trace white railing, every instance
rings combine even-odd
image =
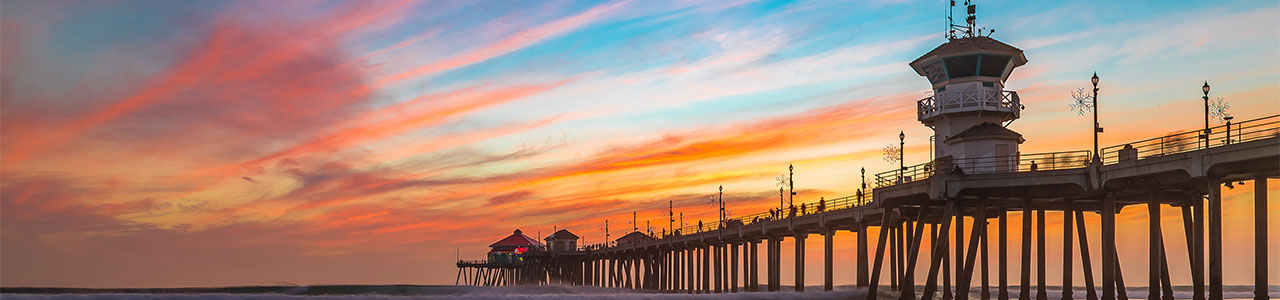
[[[1012,91],[989,90],[984,89],[969,90],[939,93],[918,101],[918,120],[924,120],[944,113],[985,110],[1012,113],[1011,118],[1017,118],[1021,108],[1019,98],[1016,92]]]

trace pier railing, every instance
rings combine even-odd
[[[1071,151],[1000,156],[954,159],[949,162],[941,160],[936,164],[941,172],[956,172],[964,174],[975,174],[1021,172],[1042,171],[1078,168],[1086,168],[1091,156],[1091,151],[1085,150]]]
[[[927,179],[941,172],[960,174],[979,174],[1042,171],[1078,168],[1086,167],[1091,157],[1091,151],[1085,150],[1071,151],[1027,154],[1020,154],[1005,156],[993,156],[953,159],[946,157],[934,161],[905,167],[901,173],[894,171],[881,172],[876,175],[876,188],[883,187]]]
[[[936,171],[934,167],[935,162],[934,161],[903,167],[901,171],[895,170],[882,172],[875,175],[875,187],[878,188],[890,186],[902,183],[906,183],[926,179],[932,176]]]
[[[801,201],[795,204],[796,212],[792,213],[790,208],[780,209],[774,209],[770,211],[729,218],[723,224],[717,221],[705,222],[700,226],[694,225],[681,227],[674,232],[662,234],[655,234],[658,239],[674,236],[686,235],[712,231],[725,228],[733,228],[757,223],[810,215],[825,212],[866,206],[872,204],[872,196],[870,192],[864,192],[860,195],[852,195],[829,199],[821,197],[816,201],[806,202]]]
[[[1230,124],[1229,131],[1226,124],[1210,127],[1208,136],[1204,136],[1204,129],[1200,129],[1175,133],[1159,137],[1106,147],[1101,149],[1103,164],[1114,164],[1126,159],[1140,159],[1181,153],[1238,143],[1280,136],[1280,115],[1274,115]]]

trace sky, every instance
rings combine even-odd
[[[630,217],[662,231],[669,200],[686,225],[715,218],[716,208],[705,201],[723,185],[730,215],[747,215],[775,207],[775,179],[793,163],[799,202],[854,194],[862,167],[872,174],[895,168],[883,155],[905,133],[905,164],[927,162],[931,130],[914,119],[915,101],[928,96],[930,85],[906,64],[944,41],[943,1],[307,1],[4,1],[0,2],[0,286],[153,287],[289,284],[453,284],[455,258],[482,259],[487,246],[518,229],[533,237],[568,228],[593,244],[605,240],[605,220],[612,238],[631,230]],[[1280,115],[1280,6],[1276,1],[983,1],[978,4],[978,26],[995,29],[992,37],[1023,49],[1029,62],[1013,72],[1005,87],[1018,92],[1026,109],[1009,128],[1025,135],[1022,154],[1091,149],[1090,119],[1069,109],[1070,94],[1098,73],[1102,147],[1203,127],[1200,85],[1207,80],[1238,121]],[[1226,191],[1226,269],[1252,270],[1252,184]],[[1138,205],[1121,211],[1119,246],[1126,274],[1145,274],[1146,209]],[[1185,274],[1178,210],[1164,207],[1173,274]],[[837,234],[836,283],[853,283],[853,233]],[[1270,201],[1270,232],[1280,232],[1280,202]],[[1225,274],[1228,285],[1251,283],[1251,270]],[[821,262],[821,238],[808,238],[811,264]],[[822,269],[810,266],[806,277],[819,283]],[[1270,257],[1280,257],[1280,238],[1272,238]],[[783,283],[791,282],[791,262],[784,258]],[[1058,283],[1056,267],[1050,264],[1050,280]],[[1273,200],[1280,181],[1269,182]],[[1096,234],[1096,214],[1088,219]]]

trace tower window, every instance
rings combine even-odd
[[[973,76],[977,74],[980,55],[965,55],[967,56],[948,57],[943,59],[946,66],[947,73],[950,78],[955,78]]]
[[[980,61],[980,66],[979,75],[981,76],[1000,77],[1003,73],[1004,69],[1011,58],[1010,56],[992,55],[984,55]]]
[[[982,85],[984,87],[994,87],[994,83],[990,82],[983,82]]]
[[[945,75],[945,71],[941,61],[939,60],[924,66],[924,70],[928,77],[931,83],[938,83],[943,81],[947,79]]]

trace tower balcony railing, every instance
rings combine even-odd
[[[975,90],[949,91],[936,94],[918,101],[918,120],[922,121],[946,113],[973,111],[993,111],[1011,113],[1011,118],[1018,118],[1021,107],[1019,97],[1015,91],[1008,91],[984,89],[976,89]]]

